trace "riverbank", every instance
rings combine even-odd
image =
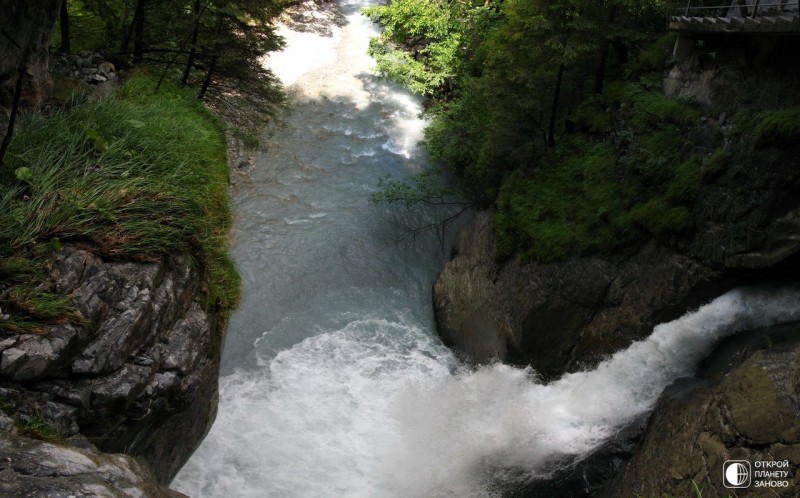
[[[129,78],[113,98],[80,100],[45,116],[33,115],[21,122],[6,158],[3,181],[0,244],[2,360],[0,364],[4,447],[41,445],[42,451],[70,461],[86,453],[99,467],[66,471],[54,463],[50,473],[64,477],[63,489],[81,490],[99,479],[110,486],[108,494],[134,492],[138,481],[159,490],[146,476],[151,470],[160,484],[168,483],[208,430],[216,411],[218,368],[227,317],[238,301],[240,280],[226,252],[231,216],[228,206],[228,167],[225,137],[221,123],[192,94],[165,82],[155,94],[156,81],[142,75]],[[7,491],[18,494],[41,485],[25,461],[11,459]],[[141,469],[126,457],[100,454],[91,448],[137,456],[147,465]],[[128,468],[144,480],[120,477]],[[115,474],[123,488],[114,488]]]

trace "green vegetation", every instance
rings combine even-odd
[[[273,20],[288,2],[281,0],[192,0],[165,2],[154,2],[150,0],[65,0],[51,38],[51,45],[63,52],[99,51],[120,67],[145,65],[176,81],[180,81],[182,86],[193,87],[201,98],[208,96],[219,105],[232,105],[243,100],[251,110],[271,114],[283,99],[281,87],[271,72],[263,67],[260,58],[268,52],[281,49],[283,41],[275,32]]]
[[[191,93],[167,83],[154,95],[155,81],[145,75],[130,78],[114,98],[101,101],[89,100],[48,116],[31,116],[22,122],[9,150],[0,181],[0,274],[7,287],[0,295],[0,307],[10,318],[0,322],[0,328],[37,331],[40,324],[67,321],[83,323],[83,319],[62,298],[45,287],[47,259],[66,242],[87,246],[106,258],[146,261],[153,261],[184,253],[193,255],[202,271],[207,290],[208,305],[227,313],[238,301],[238,276],[227,254],[227,233],[230,223],[227,194],[226,146],[221,124]]]
[[[483,4],[477,2],[469,3],[455,2],[451,4],[433,1],[403,1],[364,9],[363,13],[384,27],[383,34],[371,40],[369,54],[376,59],[379,73],[421,94],[443,96],[450,90],[453,80],[460,72],[464,63],[464,53],[479,34],[481,28],[487,26],[497,14],[494,10],[482,8]]]
[[[726,169],[732,158],[731,153],[721,149],[716,151],[708,157],[703,159],[701,170],[704,182],[708,182],[717,176]]]
[[[800,139],[800,107],[794,107],[792,108],[782,109],[760,112],[756,117],[758,121],[754,130],[754,137],[753,141],[754,147],[762,147],[769,144],[784,142],[794,142]]]
[[[15,417],[16,425],[17,429],[21,435],[54,444],[64,445],[68,444],[66,438],[50,425],[39,415],[35,416],[19,416]]]
[[[433,160],[455,174],[459,191],[470,203],[494,207],[498,259],[517,254],[530,261],[554,261],[578,254],[611,251],[651,237],[669,239],[691,228],[690,209],[703,184],[720,173],[729,162],[723,151],[706,158],[696,154],[686,132],[700,124],[700,114],[693,102],[665,97],[661,89],[661,74],[669,59],[675,35],[663,31],[664,2],[614,0],[602,3],[583,0],[446,3],[432,0],[393,0],[389,5],[366,10],[367,15],[387,28],[371,45],[382,74],[434,99],[431,122],[424,139]],[[384,199],[430,197],[425,188],[430,183],[409,181],[401,188],[391,181]],[[451,54],[441,59],[433,54]]]
[[[577,135],[566,139],[538,167],[527,172],[519,172],[504,179],[498,199],[495,221],[498,241],[496,256],[502,258],[521,250],[523,258],[536,261],[553,261],[575,254],[614,250],[649,236],[664,237],[686,229],[690,221],[688,208],[702,185],[702,165],[699,157],[691,154],[679,125],[691,112],[690,107],[663,113],[660,123],[641,127],[641,121],[649,117],[659,96],[643,95],[640,91],[628,90],[628,99],[623,102],[630,128],[620,130],[616,145],[608,140]],[[601,107],[610,104],[605,93],[595,104]],[[607,94],[616,94],[610,87]]]
[[[66,444],[66,440],[62,434],[57,430],[46,422],[38,411],[32,415],[20,413],[16,411],[14,405],[10,400],[4,396],[0,396],[0,411],[12,418],[18,431],[21,435],[55,444]]]

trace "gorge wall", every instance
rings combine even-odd
[[[591,366],[651,332],[654,325],[673,319],[733,287],[758,282],[796,282],[800,276],[800,150],[794,141],[758,143],[731,118],[745,92],[758,92],[761,104],[792,106],[793,77],[781,73],[781,41],[736,41],[726,48],[711,44],[675,65],[666,76],[664,90],[670,95],[694,98],[706,112],[701,125],[686,131],[700,153],[710,154],[710,136],[722,137],[723,149],[731,159],[703,189],[692,207],[693,228],[678,235],[658,238],[613,254],[575,256],[565,261],[546,264],[522,264],[516,259],[496,261],[492,211],[482,211],[457,239],[454,256],[441,272],[434,288],[433,299],[440,336],[466,358],[478,362],[498,361],[531,366],[546,380]],[[797,363],[796,340],[763,340],[758,347],[738,342],[734,361],[690,388],[673,387],[663,395],[646,427],[642,441],[607,459],[600,484],[578,477],[576,496],[692,495],[692,479],[704,490],[703,496],[727,496],[720,480],[722,462],[729,459],[788,459],[791,480],[800,464],[795,423],[798,396],[795,370],[780,367]],[[543,496],[534,484],[519,496]],[[617,478],[603,490],[602,482],[618,471]],[[797,326],[783,331],[788,338],[796,334]],[[744,60],[741,54],[748,54],[761,63]],[[624,464],[633,446],[633,460]]]
[[[3,441],[7,452],[15,446],[31,446],[36,444],[13,434],[30,432],[31,425],[44,426],[67,446],[39,445],[37,451],[69,455],[85,451],[95,454],[94,445],[102,451],[139,457],[160,483],[168,483],[194,450],[212,423],[217,408],[217,380],[223,325],[201,305],[203,292],[195,263],[189,257],[177,257],[168,262],[148,263],[106,261],[85,250],[67,246],[54,259],[48,285],[66,295],[89,322],[85,327],[69,324],[52,326],[46,333],[5,335],[0,342],[0,396],[5,411],[15,417],[17,424],[4,423]],[[15,482],[25,484],[32,478],[23,458],[12,457],[4,473],[20,476]],[[148,475],[122,456],[103,456],[113,468],[129,466],[128,473]],[[47,471],[59,475],[70,468]],[[76,444],[88,450],[70,447]]]
[[[476,361],[496,359],[516,364],[530,364],[546,378],[590,365],[648,334],[654,325],[672,319],[734,286],[770,277],[797,276],[800,220],[798,147],[753,151],[747,142],[731,145],[736,151],[727,170],[709,186],[694,206],[695,228],[689,238],[664,241],[653,240],[624,254],[576,257],[560,263],[523,265],[517,261],[495,262],[491,211],[479,213],[474,223],[458,236],[454,258],[445,266],[434,288],[435,311],[443,340]]]

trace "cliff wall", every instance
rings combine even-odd
[[[32,424],[41,424],[67,443],[86,440],[103,451],[140,457],[161,484],[168,483],[197,446],[214,419],[217,405],[217,378],[223,326],[203,308],[197,268],[189,257],[177,257],[168,262],[146,263],[105,261],[85,250],[66,246],[53,261],[49,286],[67,296],[89,321],[85,327],[69,324],[53,326],[43,333],[22,333],[4,336],[0,342],[0,393],[5,411],[15,417],[20,433]]]

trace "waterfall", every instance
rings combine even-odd
[[[287,51],[269,62],[287,83],[294,107],[284,126],[275,131],[253,174],[236,181],[233,255],[243,276],[244,302],[231,320],[220,382],[220,407],[215,426],[172,485],[192,497],[496,497],[496,485],[509,475],[541,476],[563,457],[584,455],[639,415],[651,409],[660,392],[675,379],[689,374],[720,338],[744,329],[800,319],[800,289],[741,289],[730,292],[682,318],[656,327],[651,336],[608,358],[591,371],[570,374],[548,384],[539,383],[534,371],[497,364],[475,369],[462,365],[435,335],[430,298],[431,285],[444,260],[435,236],[424,233],[410,244],[398,242],[409,227],[425,226],[442,214],[435,209],[413,212],[369,203],[378,179],[389,173],[401,177],[424,169],[426,156],[416,146],[424,125],[419,98],[375,78],[365,48],[376,28],[359,14],[360,3],[345,0],[336,7],[343,21],[328,33],[283,31],[289,43]]]

